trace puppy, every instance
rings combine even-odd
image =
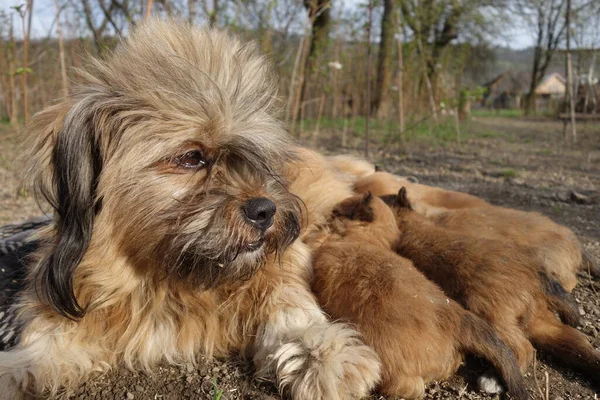
[[[154,20],[136,29],[106,61],[92,60],[80,82],[64,100],[36,116],[33,129],[38,139],[32,156],[35,187],[56,211],[53,224],[41,234],[42,247],[35,255],[36,261],[28,266],[26,283],[12,307],[22,331],[15,347],[0,353],[0,385],[4,398],[17,399],[27,391],[44,397],[71,390],[93,374],[123,363],[131,369],[150,370],[158,361],[194,363],[197,354],[226,356],[236,351],[253,360],[259,377],[275,380],[281,391],[294,399],[343,399],[366,396],[379,379],[379,361],[373,350],[361,342],[353,328],[329,322],[310,291],[310,250],[296,237],[310,228],[302,214],[303,205],[318,213],[321,209],[302,199],[306,182],[296,185],[292,194],[289,186],[307,177],[288,175],[288,167],[303,160],[277,118],[277,92],[271,69],[254,45],[244,45],[227,33]]]
[[[406,187],[410,202],[417,212],[428,217],[439,225],[452,230],[498,240],[508,240],[517,245],[530,246],[536,248],[540,258],[544,261],[545,270],[551,277],[562,285],[564,289],[570,292],[577,284],[577,271],[590,265],[592,273],[596,276],[600,276],[600,269],[592,262],[583,263],[581,245],[573,231],[554,222],[541,214],[533,212],[526,212],[494,206],[472,195],[412,183],[388,173],[378,172],[356,182],[355,187],[360,194],[369,191],[377,195],[395,195],[402,186]]]
[[[497,336],[490,325],[445,296],[439,288],[416,270],[410,261],[395,254],[392,249],[399,236],[392,211],[382,200],[368,194],[349,198],[335,208],[326,232],[312,236],[312,243],[316,248],[313,260],[314,271],[313,290],[326,312],[335,318],[346,320],[356,325],[367,343],[374,347],[382,360],[382,378],[380,389],[383,394],[411,398],[423,397],[426,382],[446,378],[456,371],[466,353],[473,353],[490,361],[500,372],[514,399],[528,398],[520,372],[513,354]]]
[[[355,192],[362,193],[370,192],[374,195],[379,196],[398,193],[399,189],[404,186],[408,189],[411,202],[415,203],[415,209],[424,215],[428,216],[437,214],[444,211],[458,209],[489,206],[489,203],[475,196],[468,194],[410,182],[408,179],[385,172],[376,172],[355,181]]]
[[[399,254],[411,260],[417,268],[443,289],[445,293],[466,308],[492,324],[502,339],[514,352],[521,368],[525,370],[533,356],[533,345],[554,355],[562,361],[586,374],[595,385],[600,384],[600,353],[594,350],[584,335],[569,325],[577,325],[578,311],[569,295],[554,281],[548,277],[536,252],[529,248],[491,239],[466,235],[440,227],[413,210],[407,197],[407,190],[403,187],[394,199],[385,198],[394,209],[396,222],[401,232],[396,249]],[[554,311],[559,314],[564,323],[555,316]]]

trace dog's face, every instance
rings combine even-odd
[[[276,93],[270,69],[253,47],[243,46],[236,40],[221,32],[200,30],[169,22],[153,21],[138,29],[106,62],[95,61],[79,86],[60,104],[40,114],[35,120],[41,132],[36,149],[37,187],[56,209],[56,236],[52,251],[39,266],[40,287],[47,302],[65,316],[79,317],[84,314],[73,293],[72,276],[89,247],[100,236],[109,237],[114,251],[127,258],[136,272],[154,279],[178,279],[204,289],[250,276],[272,254],[288,246],[298,236],[300,212],[297,200],[289,193],[281,172],[288,161],[294,159],[293,148],[276,117]]]

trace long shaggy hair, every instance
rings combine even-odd
[[[593,273],[600,276],[598,267],[589,260],[584,264],[580,242],[572,230],[556,223],[539,213],[514,210],[492,205],[472,195],[419,184],[412,183],[405,179],[385,172],[378,172],[358,180],[354,185],[358,193],[370,192],[379,196],[397,194],[401,187],[406,187],[408,197],[416,212],[426,216],[437,224],[451,230],[465,234],[497,240],[508,241],[516,245],[529,246],[536,249],[544,264],[547,273],[561,284],[569,293],[577,284],[577,272],[589,264]]]
[[[386,201],[394,208],[396,222],[401,232],[396,249],[398,254],[411,260],[417,268],[443,289],[445,293],[467,309],[489,322],[497,331],[502,340],[513,350],[521,368],[525,370],[534,357],[533,346],[552,354],[568,365],[586,374],[596,386],[600,384],[600,355],[588,341],[584,334],[575,329],[579,318],[578,310],[572,298],[558,283],[548,276],[537,252],[533,249],[502,241],[462,234],[439,226],[414,211],[407,197],[407,190],[402,187],[397,196],[386,197]]]
[[[326,311],[335,318],[344,319],[356,325],[368,344],[374,347],[382,360],[382,381],[379,388],[383,394],[408,398],[418,398],[424,395],[426,382],[443,379],[454,373],[467,353],[472,353],[491,361],[501,374],[514,399],[528,399],[522,377],[513,354],[498,337],[490,325],[448,298],[439,288],[416,269],[410,261],[395,254],[393,249],[400,234],[392,212],[382,200],[369,194],[347,198],[334,209],[333,216],[324,235],[314,235],[314,271],[313,290]]]
[[[253,359],[259,377],[275,380],[282,391],[297,399],[338,399],[367,394],[379,379],[379,360],[350,327],[329,322],[310,293],[310,252],[297,237],[311,227],[302,209],[330,213],[302,191],[308,186],[290,166],[304,164],[302,151],[293,146],[279,121],[276,88],[271,69],[253,44],[245,45],[224,32],[194,28],[180,23],[151,21],[138,28],[106,61],[92,60],[68,97],[36,116],[32,131],[38,136],[32,157],[35,191],[55,209],[55,221],[39,238],[43,245],[28,268],[27,285],[13,307],[23,328],[17,347],[0,354],[0,381],[10,398],[17,398],[28,390],[45,395],[71,389],[91,374],[121,363],[131,368],[149,369],[158,361],[193,363],[199,350],[210,356],[239,352]]]

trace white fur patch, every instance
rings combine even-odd
[[[491,394],[495,394],[500,393],[504,391],[504,389],[500,382],[499,378],[491,372],[486,372],[478,378],[478,384],[479,388],[483,391]]]

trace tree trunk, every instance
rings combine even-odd
[[[405,122],[404,117],[404,112],[403,89],[403,78],[404,70],[403,53],[402,40],[398,39],[398,80],[397,84],[398,90],[398,112],[400,135],[401,139],[403,143],[406,142]]]
[[[302,80],[301,97],[302,101],[306,99],[309,79],[315,71],[317,65],[318,59],[327,43],[330,30],[331,21],[330,10],[330,0],[305,0],[304,5],[307,10],[312,32],[310,41],[310,45],[304,71],[304,75]]]
[[[369,156],[369,125],[370,119],[371,97],[371,63],[372,65],[371,56],[371,36],[372,20],[373,0],[369,0],[368,7],[367,37],[367,65],[366,88],[365,111],[365,151],[364,155],[367,160]]]
[[[30,26],[26,27],[25,18],[27,15],[27,20],[30,25],[31,21],[31,17],[33,2],[33,0],[28,0],[25,10],[27,14],[22,17],[22,23],[24,39],[23,40],[23,55],[22,78],[22,91],[24,115],[24,123],[27,124],[29,116],[28,101],[27,84],[27,80],[29,49],[29,40]]]
[[[191,24],[193,24],[195,20],[195,4],[196,0],[188,0],[188,22]]]
[[[16,42],[14,36],[14,30],[13,19],[11,15],[11,21],[9,31],[9,41],[11,47],[8,52],[9,76],[11,95],[11,103],[12,101],[11,110],[10,121],[12,126],[18,126],[18,113],[17,96],[15,78],[16,69],[15,68],[15,61],[17,58],[17,49]]]
[[[62,28],[60,18],[60,10],[57,3],[57,0],[53,0],[54,12],[55,12],[56,26],[59,44],[59,55],[61,76],[62,88],[64,96],[68,96],[68,80],[66,70],[65,51],[64,46],[64,42],[62,32]]]
[[[381,32],[377,68],[377,77],[373,100],[371,106],[371,112],[381,118],[383,114],[387,111],[385,105],[387,98],[388,89],[391,79],[389,66],[390,62],[394,37],[395,26],[394,21],[394,8],[395,0],[384,0],[384,7],[381,25]]]
[[[567,0],[566,25],[567,29],[566,33],[567,61],[567,84],[568,86],[567,91],[570,101],[570,107],[571,133],[571,138],[573,143],[577,142],[576,126],[575,113],[575,104],[573,90],[573,75],[571,55],[570,46],[570,24],[571,4],[571,0]]]
[[[0,82],[2,90],[1,95],[2,93],[3,102],[6,114],[9,119],[11,115],[11,111],[12,99],[9,84],[9,68],[7,64],[8,54],[6,54],[5,49],[11,50],[9,41],[8,46],[4,47],[4,40],[0,40]]]
[[[525,115],[530,115],[532,111],[534,111],[536,107],[535,100],[536,96],[535,91],[539,82],[538,77],[539,73],[542,50],[540,46],[536,46],[534,53],[534,59],[529,90],[525,97],[525,107],[524,111]]]

